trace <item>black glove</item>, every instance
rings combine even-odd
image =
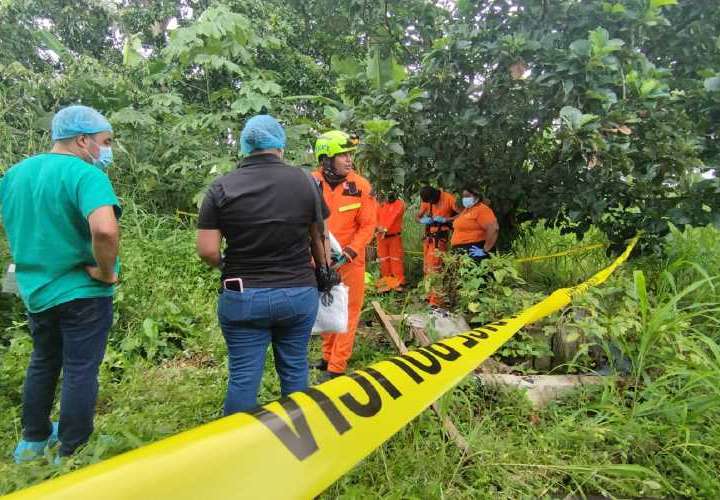
[[[326,265],[316,266],[315,272],[318,285],[318,289],[321,293],[321,299],[324,305],[330,305],[332,302],[332,298],[331,291],[334,286],[339,284],[341,280],[339,275],[335,270]]]

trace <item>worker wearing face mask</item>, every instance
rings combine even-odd
[[[323,379],[333,378],[344,373],[351,355],[356,331],[364,299],[365,283],[365,249],[374,236],[376,224],[376,203],[371,184],[353,170],[352,152],[356,150],[356,145],[347,134],[341,131],[330,131],[321,135],[316,142],[315,153],[320,168],[312,174],[320,185],[324,200],[331,212],[327,222],[330,233],[336,238],[342,248],[339,270],[342,281],[349,289],[348,322],[347,332],[329,333],[323,335],[323,358],[314,368],[324,370]]]
[[[453,249],[465,252],[477,262],[489,257],[489,253],[495,245],[498,237],[499,228],[495,214],[489,206],[481,201],[479,191],[473,187],[466,187],[462,194],[462,202],[463,210],[454,222],[454,230],[451,241]]]
[[[0,209],[15,268],[20,295],[27,309],[33,349],[23,388],[22,437],[15,451],[15,461],[20,463],[39,459],[59,441],[58,457],[70,456],[77,448],[87,442],[93,430],[93,421],[98,390],[98,370],[103,357],[113,317],[113,296],[117,273],[119,203],[105,170],[112,161],[112,126],[100,113],[86,106],[69,106],[59,111],[52,120],[52,150],[26,159],[9,169],[0,180]],[[50,422],[58,379],[63,371],[59,422]]]

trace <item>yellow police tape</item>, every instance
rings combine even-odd
[[[569,250],[546,255],[526,257],[514,259],[513,262],[518,263],[531,262],[543,260],[570,255],[599,248],[603,248],[608,245],[603,243],[597,243],[599,244],[594,244],[576,247],[569,249]],[[408,251],[404,254],[411,255],[423,256],[423,252]]]
[[[606,247],[608,245],[601,243],[597,243],[599,244],[594,244],[577,247],[572,248],[566,251],[540,256],[534,256],[515,259],[513,262],[518,263],[531,262],[549,259],[552,258],[570,255],[587,251],[595,249],[602,248]]]
[[[260,408],[251,414],[236,414],[16,493],[8,498],[57,499],[120,499],[141,498],[164,499],[265,498],[313,498],[384,442],[455,385],[506,342],[521,328],[566,306],[573,297],[604,281],[626,260],[637,241],[637,236],[612,264],[578,286],[557,290],[544,300],[516,315],[443,340],[409,353],[382,361],[346,376],[340,377]]]

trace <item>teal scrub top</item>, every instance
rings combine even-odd
[[[88,217],[94,210],[102,206],[113,206],[119,218],[120,206],[108,176],[98,168],[73,155],[52,153],[46,153],[31,157],[10,168],[0,180],[0,209],[13,260],[16,265],[16,276],[20,294],[29,312],[36,313],[76,299],[113,296],[114,287],[92,279],[85,270],[85,265],[96,265],[92,250],[92,243]]]

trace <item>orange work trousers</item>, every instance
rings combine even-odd
[[[344,373],[351,356],[356,332],[364,300],[365,282],[365,261],[359,259],[342,266],[339,270],[342,281],[349,289],[348,329],[347,333],[330,333],[322,334],[323,342],[323,358],[328,364],[328,371],[335,373]]]
[[[448,240],[443,240],[425,239],[423,243],[424,262],[424,266],[423,268],[425,276],[432,274],[441,270],[442,260],[442,254],[448,252]]]
[[[400,285],[405,285],[404,262],[404,254],[402,238],[399,234],[388,237],[384,237],[377,240],[377,250],[380,263],[380,271],[382,277],[396,277],[399,281]]]
[[[426,279],[432,274],[440,271],[442,266],[442,254],[448,251],[448,241],[443,239],[436,240],[434,239],[425,239],[423,243],[424,264],[423,268]],[[431,289],[427,296],[428,302],[432,305],[439,306],[443,306],[442,294],[433,289]]]

